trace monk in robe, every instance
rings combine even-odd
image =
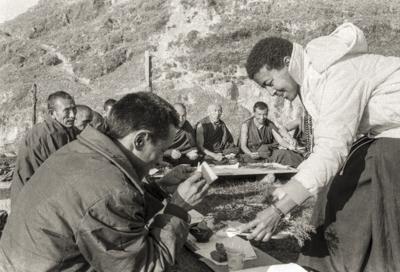
[[[11,187],[11,204],[14,202],[19,192],[22,188],[29,180],[34,173],[47,158],[58,149],[77,138],[78,131],[74,126],[76,111],[75,103],[73,97],[67,93],[62,91],[58,91],[50,95],[47,100],[48,115],[43,122],[36,125],[28,132],[21,144],[16,162],[16,167],[13,176]]]
[[[177,131],[174,140],[172,144],[164,153],[164,161],[165,161],[173,165],[184,164],[189,164],[193,166],[197,164],[198,160],[198,153],[195,138],[195,133],[193,128],[190,123],[186,120],[187,112],[186,107],[180,103],[175,103],[174,107],[178,114],[179,118],[178,130]]]
[[[232,135],[226,125],[221,119],[222,111],[222,106],[218,104],[213,104],[208,107],[208,116],[199,121],[196,127],[196,137],[197,145],[199,149],[204,155],[204,159],[212,163],[218,164],[222,164],[227,162],[226,156],[236,155],[238,152],[238,148],[235,146]]]
[[[242,158],[245,162],[253,162],[259,160],[265,160],[268,162],[276,162],[285,165],[296,167],[300,164],[303,159],[302,155],[293,151],[295,148],[292,143],[287,142],[279,133],[278,127],[271,121],[267,118],[268,114],[268,106],[263,102],[256,102],[253,108],[254,116],[248,119],[242,124],[240,136],[240,148],[243,153]]]
[[[85,105],[76,105],[76,118],[74,124],[74,125],[79,131],[79,132],[83,131],[86,126],[92,121],[93,115],[91,108]]]

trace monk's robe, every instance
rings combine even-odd
[[[189,122],[185,120],[185,123],[177,131],[173,142],[167,151],[174,149],[178,150],[183,155],[178,159],[174,159],[169,156],[164,155],[164,160],[174,165],[183,164],[190,164],[195,165],[198,160],[190,160],[185,154],[193,150],[197,149],[195,138],[195,132],[193,128]]]
[[[203,147],[208,150],[215,153],[219,153],[228,154],[232,153],[237,154],[239,149],[235,146],[232,135],[224,122],[220,120],[214,123],[210,122],[209,116],[199,121],[202,125],[203,129],[204,142]]]
[[[22,188],[29,180],[34,173],[40,166],[50,155],[63,146],[72,141],[75,140],[79,132],[75,127],[67,128],[63,126],[57,121],[51,117],[47,117],[43,122],[36,125],[28,132],[21,144],[19,150],[11,186],[11,203],[13,202]]]
[[[297,167],[303,160],[302,155],[290,150],[278,149],[279,145],[273,135],[272,131],[275,130],[276,133],[279,133],[279,130],[273,122],[267,119],[262,127],[258,128],[257,127],[254,121],[254,116],[245,121],[248,127],[248,134],[247,145],[248,149],[252,152],[258,152],[261,158],[261,159],[265,159],[269,162],[275,162],[280,163],[284,165],[289,165],[293,167]],[[248,162],[252,161],[249,156],[243,155],[243,159]]]

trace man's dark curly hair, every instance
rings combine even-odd
[[[179,118],[175,109],[165,100],[155,94],[146,92],[139,92],[126,95],[114,104],[111,110],[109,118],[107,120],[108,129],[107,133],[111,138],[120,139],[132,132],[142,129],[146,129],[151,131],[153,143],[160,139],[166,139],[169,134],[169,126],[172,125],[177,127],[179,123]]]
[[[291,56],[293,48],[293,44],[289,41],[285,39],[277,37],[269,37],[261,40],[253,47],[247,59],[246,68],[249,78],[253,79],[255,74],[266,64],[268,69],[278,69],[282,68],[284,64],[283,59],[286,56]]]

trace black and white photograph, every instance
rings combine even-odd
[[[374,0],[0,0],[0,272],[391,272],[400,272],[400,1]]]

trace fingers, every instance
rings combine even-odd
[[[256,241],[262,241],[264,238],[269,236],[269,237],[271,236],[269,232],[265,230],[261,230],[254,239]],[[267,239],[266,240],[266,241],[270,239],[269,238]]]
[[[182,170],[186,173],[191,173],[195,171],[196,169],[196,167],[193,167],[189,165],[181,165],[184,166],[181,168],[183,168]]]
[[[193,188],[195,188],[195,190],[193,193],[193,205],[196,205],[200,203],[207,194],[208,193],[209,185],[204,179],[202,180],[201,180],[192,185]]]
[[[197,171],[192,174],[194,175],[191,175],[188,179],[187,178],[185,182],[187,182],[193,184],[195,183],[202,178],[202,174],[201,172],[197,172]]]
[[[204,179],[204,184],[200,187],[199,187],[198,191],[199,189],[199,194],[202,199],[208,192],[209,186],[209,184],[205,182],[205,181]]]
[[[191,166],[188,164],[181,164],[177,166],[172,169],[172,171],[176,171],[178,173],[184,174],[188,174],[193,172],[197,169],[196,168]]]
[[[246,224],[244,224],[238,227],[239,231],[242,232],[246,232],[252,229],[258,225],[260,221],[257,219],[254,220]]]
[[[268,241],[268,239],[269,241],[272,236],[272,232],[269,233],[268,232],[266,236],[265,234],[265,237],[261,240],[264,242]]]

